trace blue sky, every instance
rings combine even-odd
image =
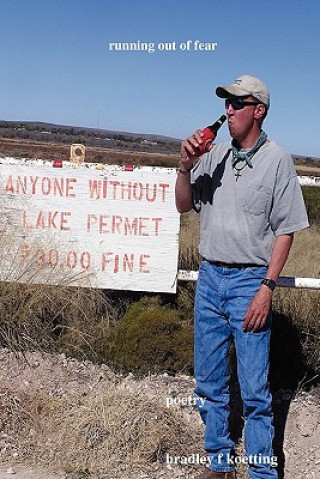
[[[182,138],[213,121],[224,112],[223,103],[214,93],[216,86],[229,84],[239,75],[248,73],[261,77],[269,87],[271,96],[271,108],[264,127],[268,135],[292,153],[320,157],[320,130],[319,126],[320,98],[320,0],[202,0],[116,0],[0,0],[0,120],[45,121],[60,124],[94,127],[141,133],[153,133]],[[139,42],[155,44],[155,51],[110,51],[109,42]],[[217,43],[216,49],[211,51],[194,51],[195,40],[205,43]],[[158,44],[176,42],[176,50],[159,51]],[[192,44],[190,51],[181,51],[180,45],[190,40]],[[227,126],[220,133],[220,140],[228,139]]]

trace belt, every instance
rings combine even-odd
[[[206,260],[210,263],[220,267],[231,268],[258,268],[265,267],[264,265],[260,265],[249,263],[227,263],[218,261],[214,261]]]

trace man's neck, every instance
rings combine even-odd
[[[251,149],[255,146],[259,139],[261,132],[260,128],[258,131],[253,131],[248,134],[245,138],[241,139],[236,139],[236,144],[239,150],[247,150]]]

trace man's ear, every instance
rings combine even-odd
[[[263,119],[264,116],[266,111],[266,106],[262,104],[258,104],[255,108],[255,112],[254,115],[256,119]]]

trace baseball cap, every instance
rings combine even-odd
[[[259,101],[269,108],[270,104],[270,97],[268,89],[264,82],[263,82],[258,78],[254,76],[248,75],[242,75],[235,80],[234,83],[228,86],[218,86],[216,89],[216,95],[221,98],[227,98],[231,96],[252,96]]]

